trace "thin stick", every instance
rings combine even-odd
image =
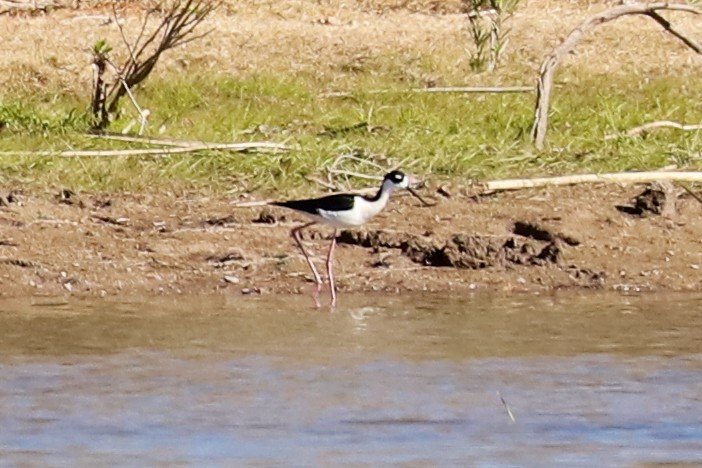
[[[119,19],[116,6],[118,2],[112,2],[112,9],[114,21],[117,26],[121,36],[123,42],[127,48],[130,56],[130,59],[134,62],[136,62],[136,58],[132,47],[127,39],[122,25]],[[147,21],[145,20],[142,25],[142,32]],[[113,64],[113,68],[115,68]],[[137,42],[138,45],[138,39]]]
[[[129,142],[136,142],[150,145],[169,146],[188,148],[189,147],[199,146],[205,144],[212,146],[218,144],[209,142],[166,139],[157,139],[145,137],[116,134],[98,133],[89,133],[85,136],[93,138]]]
[[[662,120],[660,121],[656,121],[632,128],[624,133],[615,133],[606,135],[604,140],[610,140],[622,137],[634,137],[653,129],[662,128],[673,128],[685,131],[691,131],[702,130],[702,124],[682,124],[672,121]]]
[[[666,180],[680,182],[702,182],[702,172],[662,171],[651,171],[649,172],[635,172],[613,173],[591,174],[523,179],[510,179],[489,181],[483,184],[486,190],[490,191],[505,190],[514,190],[539,187],[569,185],[587,183],[641,183]]]
[[[125,156],[158,156],[189,153],[210,150],[226,150],[240,152],[245,152],[256,150],[286,151],[290,148],[281,144],[270,142],[252,142],[248,143],[242,143],[220,144],[211,145],[203,144],[199,146],[149,149],[107,150],[86,150],[64,151],[4,151],[0,152],[0,156],[47,156],[70,157],[102,157]]]
[[[111,61],[108,59],[106,62],[111,66],[116,73],[119,80],[124,88],[132,104],[138,112],[140,121],[140,129],[138,134],[142,135],[144,131],[150,111],[146,109],[141,108],[122,74],[120,69]],[[127,46],[131,56],[134,60],[133,50],[123,36],[124,41]],[[118,22],[120,32],[123,33],[122,27]],[[115,18],[117,17],[115,9]]]
[[[679,181],[675,183],[681,187],[690,195],[694,198],[701,204],[702,204],[702,197],[701,197],[690,189],[688,185]]]
[[[689,36],[684,32],[676,28],[666,19],[661,16],[655,11],[652,11],[646,14],[659,23],[662,27],[684,43],[686,45],[694,50],[697,54],[702,54],[702,45],[697,41]]]
[[[492,87],[486,87],[477,86],[473,87],[443,87],[421,88],[415,88],[407,90],[372,90],[363,94],[391,94],[414,93],[522,93],[535,91],[535,87],[531,86]],[[345,97],[353,96],[352,92],[328,92],[320,95],[322,98]]]
[[[497,391],[497,394],[501,401],[512,423],[515,423],[516,421],[515,417],[514,417],[510,407],[508,403],[504,399],[499,391]]]

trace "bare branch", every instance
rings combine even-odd
[[[413,93],[512,93],[533,92],[536,88],[532,86],[510,86],[506,87],[474,86],[469,87],[443,87],[421,88],[415,88],[408,90],[371,90],[365,94],[391,94],[395,93],[399,94],[408,92]],[[350,97],[354,95],[349,92],[330,92],[319,95],[323,98],[342,97]]]
[[[219,144],[210,142],[200,141],[179,140],[158,138],[152,138],[140,136],[132,136],[119,134],[105,133],[90,133],[85,135],[90,138],[128,142],[134,142],[149,145],[184,147],[182,148],[195,147],[206,145],[212,147]]]
[[[113,16],[121,37],[124,43],[128,50],[131,59],[134,63],[136,60],[133,49],[126,37],[123,27],[119,19],[117,12],[116,2],[112,2],[112,6]],[[144,26],[146,22],[145,20],[142,26],[142,31]]]
[[[699,54],[702,50],[697,42],[693,40],[679,30],[673,29],[669,22],[657,14],[659,10],[670,10],[696,14],[701,14],[701,10],[691,5],[662,2],[648,4],[642,3],[626,4],[612,8],[586,19],[567,36],[565,40],[548,55],[541,65],[539,77],[537,81],[537,96],[534,119],[532,130],[532,138],[537,149],[542,149],[544,145],[548,126],[548,116],[551,90],[555,71],[561,59],[572,51],[586,33],[598,26],[626,15],[645,15],[654,19],[668,32],[680,40]]]
[[[330,174],[341,175],[358,178],[373,180],[383,180],[382,176],[369,175],[353,171],[344,170],[338,169],[330,169],[329,172]]]
[[[247,143],[205,144],[198,146],[176,147],[149,149],[105,150],[82,150],[60,151],[4,151],[0,152],[0,156],[47,156],[70,157],[104,157],[127,156],[165,156],[169,155],[190,153],[202,151],[226,150],[240,152],[247,152],[259,150],[282,151],[286,151],[290,148],[281,144],[270,142],[251,142]]]
[[[137,111],[139,115],[140,123],[140,128],[139,135],[142,135],[146,125],[148,116],[151,112],[147,109],[143,109],[141,108],[131,90],[114,63],[107,59],[107,63],[110,64],[118,75],[118,79],[124,88],[133,105]]]
[[[118,78],[110,84],[104,106],[106,110],[103,115],[108,116],[116,112],[122,97],[131,94],[131,90],[145,80],[153,70],[162,54],[169,50],[202,37],[210,32],[194,35],[195,30],[205,19],[212,12],[222,4],[221,0],[174,0],[164,9],[162,19],[150,33],[146,33],[148,24],[153,11],[149,9],[145,16],[136,40],[132,45],[129,41],[122,25],[117,17],[116,8],[113,4],[113,11],[118,28],[123,41],[129,52],[129,58],[120,68],[116,67]],[[100,120],[98,128],[104,128],[108,123],[107,117]],[[144,126],[144,113],[140,111],[141,125]],[[139,110],[136,100],[130,95],[135,106]]]
[[[647,15],[652,18],[662,26],[666,30],[685,44],[699,54],[702,54],[702,45],[697,41],[689,36],[684,32],[676,28],[667,20],[654,11],[647,13]]]
[[[701,204],[702,204],[702,197],[696,193],[688,186],[684,183],[677,180],[676,184],[681,187],[690,195],[697,201]]]
[[[588,174],[565,176],[518,179],[492,180],[481,184],[487,191],[514,190],[549,186],[556,186],[589,183],[640,183],[666,180],[680,182],[702,182],[702,172],[666,171],[652,171],[650,172],[634,172],[614,173]]]

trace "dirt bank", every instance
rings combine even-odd
[[[386,211],[364,229],[340,234],[336,268],[340,291],[545,291],[567,288],[599,288],[621,290],[698,290],[702,285],[701,219],[699,202],[683,192],[675,192],[676,200],[661,207],[663,193],[656,192],[635,200],[645,187],[586,186],[532,190],[476,197],[462,187],[443,187],[452,195],[449,199],[428,188],[423,194],[435,197],[439,205],[430,209],[420,207],[412,197],[397,196]],[[74,194],[69,192],[39,193],[13,191],[3,193],[5,202],[0,209],[0,295],[126,295],[140,293],[172,294],[201,293],[242,294],[305,292],[312,289],[310,272],[288,236],[289,229],[303,218],[279,208],[232,208],[230,199],[188,194]],[[325,254],[329,230],[312,228],[306,237],[320,255]]]

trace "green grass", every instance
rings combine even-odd
[[[537,153],[529,139],[534,97],[530,94],[479,95],[475,94],[407,94],[407,85],[393,75],[354,76],[345,82],[354,93],[351,98],[319,98],[319,84],[312,78],[257,76],[241,79],[226,77],[203,78],[195,74],[150,81],[136,92],[141,105],[151,110],[148,132],[150,136],[222,142],[269,140],[290,144],[295,148],[286,154],[238,154],[214,151],[192,155],[161,157],[68,158],[28,156],[4,156],[0,161],[0,183],[67,187],[77,190],[157,190],[165,187],[214,191],[267,191],[280,184],[290,190],[309,186],[304,176],[319,176],[341,154],[354,152],[385,167],[397,165],[417,174],[460,179],[481,179],[573,173],[654,169],[671,164],[690,169],[700,169],[702,132],[657,131],[644,138],[604,140],[604,135],[655,120],[667,119],[688,123],[702,123],[702,87],[696,77],[660,77],[642,85],[636,77],[611,81],[608,77],[579,78],[588,74],[574,69],[563,72],[568,83],[554,90],[547,150]],[[82,134],[89,124],[86,105],[75,97],[46,92],[28,96],[0,96],[0,150],[126,148],[125,144],[89,139]],[[125,115],[110,128],[118,132],[135,114],[125,100]],[[340,130],[362,122],[372,125],[372,133],[362,129]],[[369,173],[371,167],[358,163],[344,167]],[[386,94],[367,93],[378,88],[398,91]]]

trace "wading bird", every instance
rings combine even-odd
[[[336,305],[336,295],[332,268],[334,251],[338,229],[360,226],[368,221],[382,211],[387,204],[392,193],[399,188],[406,189],[426,206],[431,206],[414,191],[410,186],[412,179],[401,171],[394,170],[386,174],[379,190],[374,196],[368,197],[356,194],[335,194],[319,198],[276,202],[272,202],[268,204],[292,209],[314,220],[292,229],[290,233],[302,252],[313,274],[316,287],[313,297],[318,308],[320,304],[318,298],[323,282],[309,255],[303,245],[300,235],[301,230],[318,223],[325,224],[334,228],[331,244],[326,259],[326,265],[331,294],[331,306]]]

